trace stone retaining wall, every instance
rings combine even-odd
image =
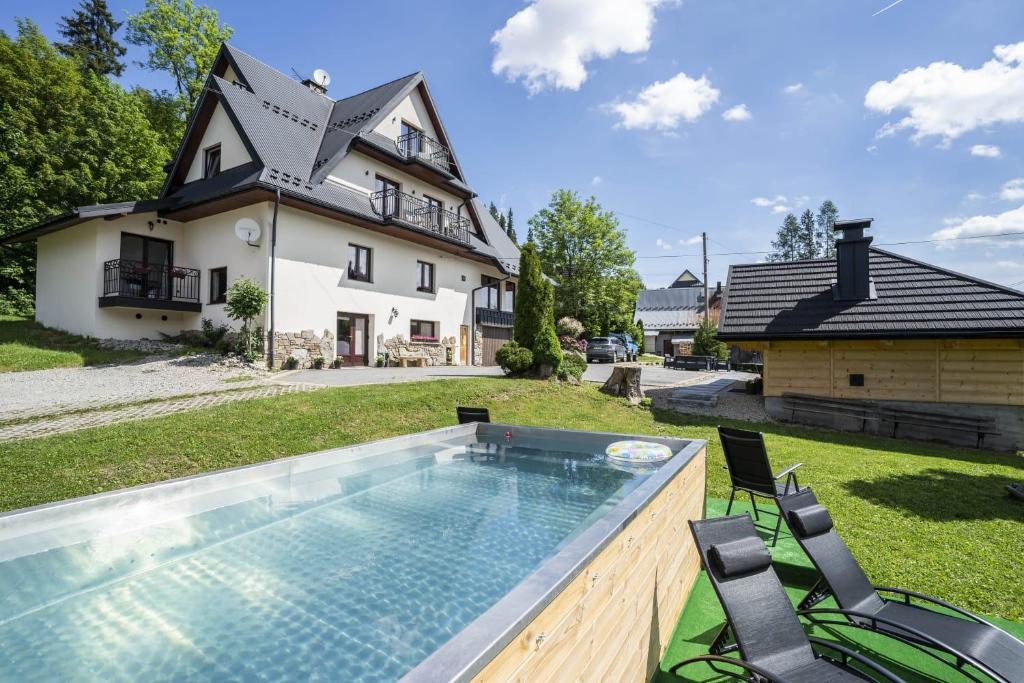
[[[437,342],[415,342],[407,340],[402,334],[386,340],[378,339],[378,347],[387,352],[391,365],[398,365],[401,358],[412,359],[424,359],[427,366],[433,366],[448,365],[457,363],[457,341],[455,337],[443,337]]]
[[[324,358],[325,366],[330,364],[336,355],[335,335],[329,330],[325,329],[322,335],[317,335],[310,329],[299,332],[276,332],[274,338],[274,355],[276,368],[281,368],[289,357],[294,357],[298,362],[298,368],[313,368],[313,360],[318,357]]]

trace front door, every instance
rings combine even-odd
[[[352,366],[362,366],[367,365],[368,325],[368,316],[359,314],[339,313],[337,321],[337,356],[342,359],[345,365]]]
[[[463,324],[460,328],[460,365],[468,365],[469,339],[469,327]]]

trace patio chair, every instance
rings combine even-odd
[[[842,646],[806,634],[783,587],[771,565],[771,557],[748,514],[689,522],[704,568],[725,612],[726,622],[707,655],[692,657],[671,667],[671,674],[690,664],[704,662],[719,674],[756,681],[796,683],[886,680],[897,681],[902,680],[877,664]],[[873,673],[871,677],[849,665],[851,660]],[[743,669],[743,675],[719,667],[730,665]],[[723,656],[738,649],[740,658]],[[735,641],[732,645],[725,645],[731,631]]]
[[[473,422],[490,423],[490,418],[488,409],[484,408],[465,407],[457,406],[457,413],[459,424],[464,424]]]
[[[819,580],[798,606],[804,616],[814,623],[858,627],[896,638],[959,669],[968,678],[979,680],[962,667],[968,663],[993,680],[1019,683],[1024,681],[1024,643],[981,617],[936,598],[902,589],[872,585],[844,542],[835,530],[827,509],[819,504],[813,491],[808,488],[801,492],[784,498],[778,502],[796,539],[820,574]],[[830,595],[836,599],[839,609],[809,609]],[[955,664],[943,660],[930,650],[939,650],[954,656]],[[895,600],[883,597],[881,593],[898,596]]]
[[[791,465],[778,474],[773,473],[769,460],[762,433],[719,426],[718,431],[731,481],[732,489],[726,514],[730,514],[737,490],[748,492],[754,511],[754,518],[759,521],[759,511],[755,501],[755,496],[770,498],[778,503],[779,499],[800,490],[797,478],[796,471],[803,463]],[[779,512],[771,544],[776,545],[782,521],[782,514]]]

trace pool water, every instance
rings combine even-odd
[[[337,462],[328,465],[204,491],[170,505],[139,495],[88,520],[69,515],[67,520],[0,537],[0,680],[282,680],[373,681],[398,679],[501,598],[556,551],[608,511],[650,473],[617,469],[603,461],[608,438],[566,446],[495,438],[492,443],[473,434]]]

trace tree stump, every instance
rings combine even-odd
[[[637,365],[614,366],[611,375],[601,388],[601,392],[614,396],[625,397],[631,405],[639,405],[644,397],[640,382],[641,376],[641,366]]]

